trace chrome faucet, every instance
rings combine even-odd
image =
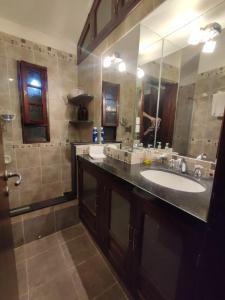
[[[195,158],[198,160],[205,160],[207,157],[208,156],[204,153],[202,153]]]
[[[184,158],[180,158],[178,161],[178,163],[181,173],[185,174],[186,172],[187,174],[187,164]]]

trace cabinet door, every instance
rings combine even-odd
[[[169,212],[168,214],[161,209],[159,213],[154,207],[151,209],[144,209],[141,213],[141,217],[140,221],[142,234],[139,237],[139,243],[138,247],[139,251],[139,266],[137,271],[138,277],[136,278],[138,294],[142,298],[152,300],[188,300],[193,299],[197,266],[198,255],[200,251],[200,244],[195,231],[192,227],[183,222],[177,221],[177,217]]]
[[[95,17],[96,31],[96,35],[99,35],[110,23],[111,22],[115,12],[114,8],[114,4],[115,5],[113,0],[99,0],[96,7],[95,12]]]
[[[99,184],[96,176],[92,172],[87,169],[89,168],[83,168],[79,166],[79,198],[80,212],[80,216],[82,220],[94,236],[97,236],[97,224],[98,220],[97,217],[99,213],[98,208],[98,206],[100,194]]]
[[[131,199],[123,194],[119,189],[114,189],[107,189],[108,197],[107,222],[108,226],[107,231],[107,252],[109,259],[125,282],[129,282],[129,275],[131,268],[130,262],[132,253],[131,254],[132,242],[132,214],[133,216],[132,208]]]

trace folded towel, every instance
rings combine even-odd
[[[225,92],[218,92],[218,93],[213,95],[212,106],[212,116],[215,117],[223,117],[225,108]]]

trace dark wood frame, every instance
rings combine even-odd
[[[23,143],[42,143],[49,142],[50,140],[49,123],[48,116],[47,93],[47,68],[45,67],[33,64],[23,61],[17,61],[18,79],[18,84],[20,96],[21,116],[22,127]],[[42,106],[43,116],[43,120],[36,121],[30,120],[29,115],[29,102],[27,92],[27,88],[30,86],[26,82],[27,75],[29,70],[39,71],[41,75],[42,86],[41,91],[42,89],[42,100],[41,105],[37,106]],[[46,141],[40,140],[29,140],[25,132],[25,128],[29,128],[30,126],[35,127],[46,127]],[[31,104],[34,105],[36,104]]]
[[[123,0],[111,0],[112,6],[112,18],[110,22],[97,34],[96,25],[97,25],[96,18],[96,11],[101,1],[105,0],[95,0],[93,4],[86,20],[85,24],[78,42],[77,51],[77,63],[80,64],[99,44],[119,25],[127,16],[142,0],[131,0],[127,3]],[[82,48],[89,28],[91,32],[91,40],[86,49]]]
[[[117,127],[119,122],[119,109],[120,91],[120,84],[113,83],[105,81],[103,81],[102,84],[102,126],[107,127]],[[115,86],[118,90],[117,98],[116,101],[117,101],[116,106],[116,123],[107,123],[105,119],[106,119],[106,113],[105,106],[106,106],[105,102],[105,98],[104,87],[106,87],[107,86]]]

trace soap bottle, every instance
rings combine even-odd
[[[101,132],[100,130],[100,136],[101,142],[103,145],[104,141],[104,128],[102,127],[100,128]]]
[[[158,142],[158,147],[156,148],[161,149],[161,142]]]
[[[98,132],[97,127],[93,127],[93,132],[92,137],[93,143],[96,143],[94,144],[98,143]]]

